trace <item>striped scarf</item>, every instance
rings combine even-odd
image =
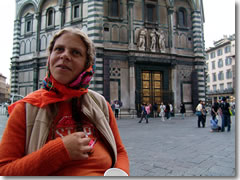
[[[94,65],[91,66],[79,75],[73,82],[68,85],[67,86],[67,87],[72,89],[84,91],[84,90],[88,89],[89,85],[93,75],[96,68],[95,62]],[[43,84],[42,88],[46,89],[47,91],[51,91],[58,92],[58,91],[55,87],[53,83],[52,76],[49,69],[49,65],[47,65],[47,74],[43,81]]]

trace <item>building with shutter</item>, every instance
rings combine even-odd
[[[236,74],[235,57],[235,34],[228,36],[225,35],[222,39],[214,42],[214,47],[211,47],[206,50],[206,58],[207,76],[206,81],[207,79],[207,98],[209,103],[213,103],[215,99],[220,101],[223,96],[227,97],[230,101],[231,103],[235,103]]]

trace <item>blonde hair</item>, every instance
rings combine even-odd
[[[87,61],[85,67],[86,65],[86,69],[87,68],[94,64],[95,52],[95,47],[91,39],[82,31],[80,29],[67,27],[67,28],[62,29],[55,34],[50,42],[48,49],[49,56],[52,53],[53,49],[54,46],[57,39],[61,36],[66,33],[71,33],[79,36],[86,46],[87,48]]]

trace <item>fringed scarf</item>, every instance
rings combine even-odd
[[[26,102],[41,108],[49,104],[67,100],[75,97],[79,97],[84,94],[88,92],[88,89],[90,82],[95,70],[95,63],[79,75],[73,82],[68,85],[64,85],[59,83],[55,80],[51,74],[49,69],[47,65],[47,72],[46,76],[43,81],[43,87],[40,89],[31,93],[25,97],[23,99],[16,102],[9,106],[8,109],[9,114],[11,113],[17,103],[24,102]]]

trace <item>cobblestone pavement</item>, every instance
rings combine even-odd
[[[148,125],[143,120],[142,124],[138,123],[139,119],[121,119],[117,121],[118,123],[120,134],[127,150],[130,162],[130,172],[131,176],[236,176],[235,167],[236,148],[235,143],[235,117],[232,117],[232,128],[230,132],[210,132],[210,116],[207,117],[206,128],[197,128],[197,116],[192,117],[187,117],[183,120],[179,117],[174,117],[170,120],[163,122],[158,118],[150,118]],[[219,124],[221,125],[221,120]]]
[[[207,123],[205,128],[197,128],[197,116],[187,117],[184,120],[179,117],[174,117],[170,120],[163,122],[158,118],[150,118],[148,125],[144,121],[138,124],[139,118],[130,119],[132,118],[126,119],[122,118],[117,121],[119,128],[120,134],[127,150],[130,162],[130,175],[133,176],[236,176],[236,166],[235,159],[236,155],[235,136],[235,117],[232,117],[232,128],[230,132],[210,132],[210,116],[207,117]],[[0,116],[0,140],[7,120],[6,116]]]

